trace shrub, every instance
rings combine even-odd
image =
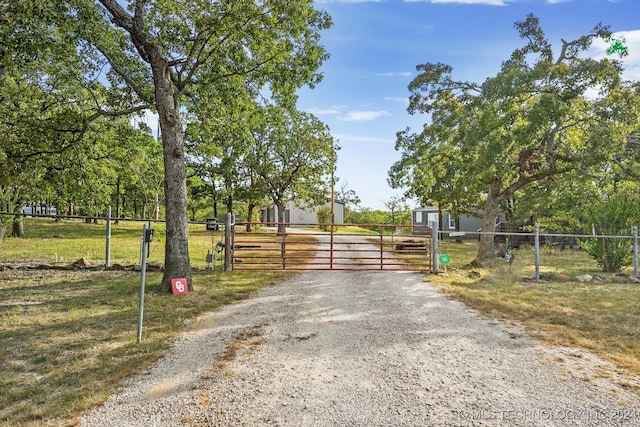
[[[630,240],[623,238],[608,238],[604,236],[621,236],[630,234],[634,217],[637,218],[638,204],[631,201],[625,197],[612,197],[597,202],[586,209],[586,224],[592,228],[585,230],[585,234],[590,234],[595,231],[595,234],[603,237],[590,238],[579,242],[580,245],[591,258],[595,260],[603,272],[618,272],[632,263],[633,259]]]

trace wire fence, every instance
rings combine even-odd
[[[148,263],[152,266],[160,266],[164,260],[166,233],[165,223],[161,220],[101,217],[35,215],[25,215],[22,219],[24,238],[11,238],[11,223],[0,247],[0,266],[75,266],[79,264],[105,268],[134,267],[139,265],[143,224],[154,229],[153,239],[148,248]],[[573,275],[584,273],[598,273],[598,264],[580,248],[579,242],[591,239],[622,239],[628,241],[628,249],[633,261],[623,270],[625,274],[638,278],[638,234],[636,226],[626,235],[567,234],[541,233],[537,227],[531,232],[496,232],[492,233],[436,231],[439,238],[434,240],[432,269],[438,273],[469,264],[477,254],[479,237],[489,233],[493,238],[497,265],[503,264],[507,268],[517,268],[536,279],[548,272]],[[223,243],[225,226],[211,221],[189,222],[189,249],[191,266],[198,268],[222,268],[224,261]],[[412,230],[413,225],[393,225],[394,229]],[[13,215],[1,211],[0,215]]]
[[[25,238],[12,238],[12,225],[8,224],[4,240],[0,245],[0,264],[4,266],[20,266],[35,267],[50,266],[55,267],[72,266],[120,268],[135,268],[140,264],[141,242],[144,224],[154,230],[153,240],[149,243],[147,260],[151,268],[161,266],[164,260],[166,236],[166,228],[164,220],[74,216],[27,215],[21,219]],[[214,230],[207,230],[207,222],[189,222],[189,244],[190,262],[193,267],[204,268],[212,268],[222,261],[218,243],[224,241],[224,226],[218,227]]]
[[[493,236],[495,256],[510,265],[516,264],[525,271],[529,270],[536,280],[540,279],[542,272],[572,273],[577,274],[587,272],[598,272],[598,263],[582,250],[581,243],[594,239],[605,240],[620,240],[627,241],[627,249],[632,261],[630,265],[623,269],[624,273],[639,278],[639,259],[638,226],[631,227],[629,235],[573,234],[541,233],[536,223],[532,232],[465,232],[437,231],[440,240],[459,241],[464,238],[478,241],[484,234]],[[443,266],[440,257],[434,257],[434,271],[438,272],[445,268],[449,261],[448,257],[445,258],[446,262]],[[447,248],[452,249],[456,244],[444,247],[440,245],[436,252],[442,254]]]

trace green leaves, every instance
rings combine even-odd
[[[566,173],[594,174],[611,164],[613,155],[618,156],[617,164],[624,164],[626,136],[638,127],[640,102],[639,93],[632,83],[622,81],[620,63],[606,59],[597,60],[584,56],[594,38],[611,36],[608,27],[598,25],[588,34],[571,41],[563,40],[559,50],[555,53],[534,15],[529,15],[525,20],[514,24],[525,44],[514,51],[498,73],[481,84],[453,80],[451,67],[441,63],[424,64],[417,67],[419,73],[409,86],[411,94],[408,112],[428,114],[430,119],[419,133],[399,132],[396,148],[402,150],[402,158],[390,170],[391,185],[408,187],[407,193],[425,202],[435,203],[445,208],[462,205],[471,210],[486,200],[485,215],[495,216],[498,205],[510,199],[520,190],[536,182],[554,185],[556,179]],[[494,222],[487,217],[484,222],[492,227]]]
[[[292,201],[301,202],[323,203],[328,196],[329,182],[334,171],[338,147],[334,142],[327,127],[311,114],[274,107],[267,107],[261,111],[261,119],[257,127],[252,132],[254,140],[247,157],[247,164],[256,174],[262,187],[267,189],[267,193],[274,203]]]
[[[612,55],[617,53],[619,56],[624,57],[628,55],[628,48],[625,43],[626,43],[626,39],[624,37],[614,38],[611,36],[605,38],[605,41],[611,44],[606,51],[608,55]]]
[[[630,235],[633,223],[640,215],[640,204],[637,198],[633,199],[614,196],[594,203],[585,210],[587,229],[583,232],[590,234],[592,230],[597,234],[604,237],[588,239],[580,242],[580,246],[594,259],[604,272],[618,272],[632,263],[633,259],[630,247],[630,239],[614,238],[603,236],[613,236]]]

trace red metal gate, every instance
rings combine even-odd
[[[282,224],[274,223],[254,223],[238,222],[232,225],[232,244],[231,265],[234,270],[378,270],[430,271],[432,267],[431,234],[428,226],[374,224],[358,225],[348,224],[333,227],[329,224],[287,224],[282,233]]]

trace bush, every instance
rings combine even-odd
[[[327,231],[327,226],[331,221],[331,211],[328,207],[323,207],[318,210],[317,213],[318,222],[322,225],[320,226],[322,230]]]
[[[593,230],[599,236],[621,236],[630,234],[633,220],[639,211],[637,202],[633,202],[624,197],[614,197],[599,201],[586,209],[586,219],[591,229],[585,230],[585,234],[591,234]],[[632,250],[629,239],[619,238],[594,237],[579,242],[580,245],[591,258],[595,260],[603,272],[619,272],[633,262]]]

